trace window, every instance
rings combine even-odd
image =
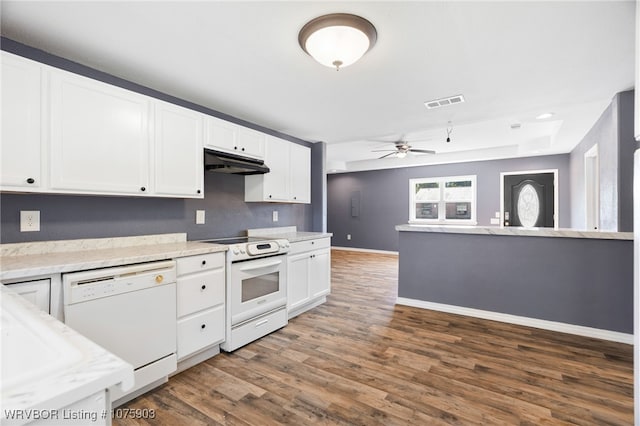
[[[410,215],[409,222],[419,224],[463,224],[476,225],[476,175],[464,176],[410,179]]]

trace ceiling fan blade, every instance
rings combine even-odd
[[[411,148],[413,149],[408,150],[412,152],[423,153],[432,154],[436,154],[436,151],[432,150],[415,149]]]
[[[390,156],[395,154],[397,152],[395,151],[394,151],[390,153],[378,158],[378,159],[382,159]]]
[[[394,152],[397,150],[385,149],[383,150],[373,150],[370,152],[387,152],[392,151],[390,152]]]

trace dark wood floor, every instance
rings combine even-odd
[[[125,408],[155,409],[156,418],[148,421],[116,420],[114,424],[202,425],[209,424],[246,425],[292,424],[393,425],[417,424],[422,425],[535,425],[550,424],[633,425],[633,375],[632,346],[461,316],[395,305],[397,285],[397,256],[332,251],[332,293],[327,303],[292,320],[287,327],[229,354],[224,353],[171,378],[167,384],[130,402]]]

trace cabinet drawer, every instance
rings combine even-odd
[[[257,330],[259,331],[261,335],[266,335],[286,325],[288,320],[286,308],[284,308],[261,316],[240,326],[233,328],[231,332],[233,337],[233,346],[236,348],[243,346],[255,340],[256,340]]]
[[[179,360],[194,353],[208,346],[222,342],[225,337],[225,311],[224,306],[219,306],[202,312],[190,317],[179,320],[177,324],[177,354]]]
[[[330,238],[318,238],[320,239],[308,240],[300,241],[291,243],[291,249],[289,254],[292,255],[318,249],[327,248],[331,247]]]
[[[186,274],[219,268],[224,267],[225,261],[225,255],[223,251],[219,253],[212,253],[187,257],[178,258],[176,262],[177,264],[177,274],[178,276]]]
[[[184,276],[177,279],[177,316],[180,317],[208,308],[225,303],[225,272],[223,268],[218,270],[210,271]]]

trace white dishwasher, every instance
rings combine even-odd
[[[63,274],[64,310],[65,324],[134,366],[135,386],[125,394],[117,388],[112,389],[111,400],[117,406],[166,381],[169,374],[176,370],[176,261],[155,262]]]

